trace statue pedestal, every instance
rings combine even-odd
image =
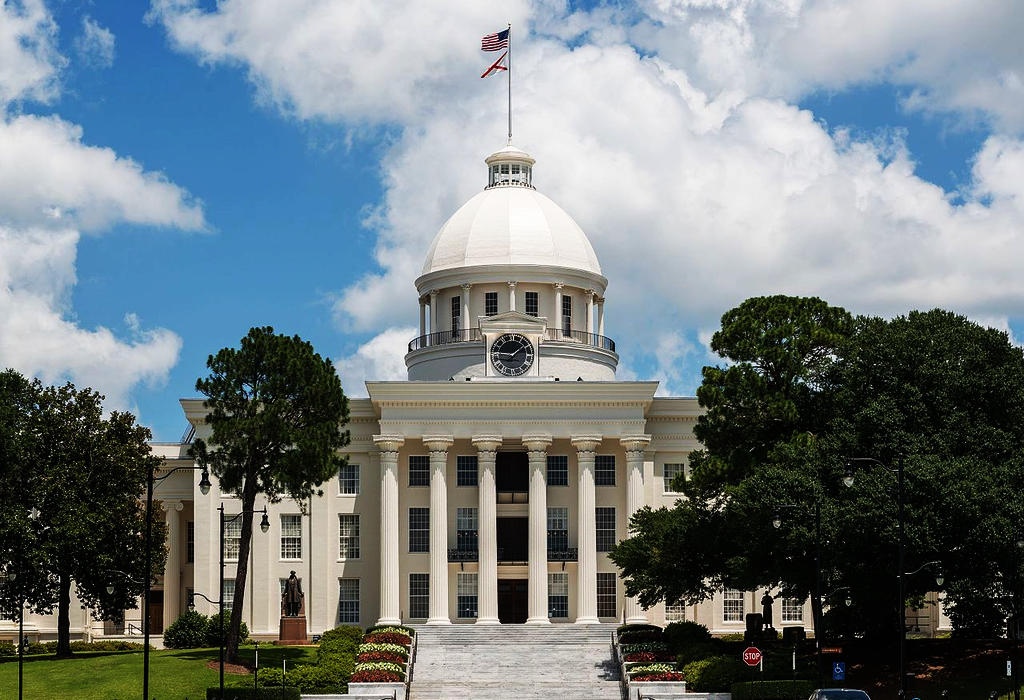
[[[293,617],[282,616],[280,620],[279,640],[275,643],[282,645],[303,645],[308,643],[306,619],[304,615]]]

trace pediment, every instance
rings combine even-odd
[[[511,331],[523,333],[530,333],[543,334],[548,326],[547,318],[529,315],[519,311],[506,311],[490,316],[480,317],[479,324],[482,333],[507,332]]]

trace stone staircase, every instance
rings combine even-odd
[[[571,624],[478,626],[469,623],[447,626],[417,626],[417,649],[410,690],[410,700],[621,700],[623,691],[611,648],[611,634],[616,626],[611,624],[579,626]]]

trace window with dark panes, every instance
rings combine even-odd
[[[339,585],[338,624],[358,624],[360,620],[359,578],[339,578]]]
[[[409,455],[409,486],[429,486],[430,474],[430,465],[429,456],[425,455]]]
[[[194,563],[195,555],[195,525],[194,521],[188,521],[187,524],[186,559],[186,563]]]
[[[485,315],[490,316],[498,314],[498,292],[485,292]]]
[[[572,319],[572,300],[571,296],[563,294],[562,299],[562,329],[564,335],[571,335]]]
[[[547,486],[568,486],[568,457],[564,455],[547,455]]]
[[[597,573],[597,613],[598,617],[607,618],[616,617],[616,573]]]
[[[417,507],[409,509],[409,549],[410,553],[429,552],[429,542],[430,538],[429,521],[429,507]]]
[[[548,597],[549,617],[558,619],[561,618],[568,618],[568,573],[558,572],[553,572],[548,574]]]
[[[409,580],[409,616],[414,619],[426,619],[429,615],[429,574],[423,573],[411,573]]]
[[[458,572],[457,577],[457,618],[473,618],[477,617],[478,586],[478,573]]]
[[[341,494],[348,494],[355,495],[359,494],[360,483],[359,480],[359,465],[348,463],[339,468],[339,490]]]
[[[525,313],[532,316],[538,316],[539,307],[538,298],[538,293],[527,291],[525,294]]]
[[[461,299],[458,295],[451,298],[451,327],[453,335],[457,335],[461,327]]]
[[[468,487],[477,486],[478,462],[477,456],[473,455],[461,455],[457,457],[457,486],[466,486]]]
[[[599,552],[609,552],[616,543],[615,511],[615,507],[596,507],[595,512],[596,534],[596,550]]]
[[[456,539],[458,551],[477,551],[478,527],[478,509],[474,507],[459,507],[456,511],[457,538]]]
[[[594,472],[595,486],[615,486],[616,462],[614,455],[596,455],[595,458]]]
[[[547,507],[547,550],[553,552],[563,552],[567,550],[568,546],[568,507]]]

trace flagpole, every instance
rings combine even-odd
[[[512,43],[511,26],[509,22],[508,27],[508,78],[508,145],[512,145],[512,94],[511,87],[512,65]]]

